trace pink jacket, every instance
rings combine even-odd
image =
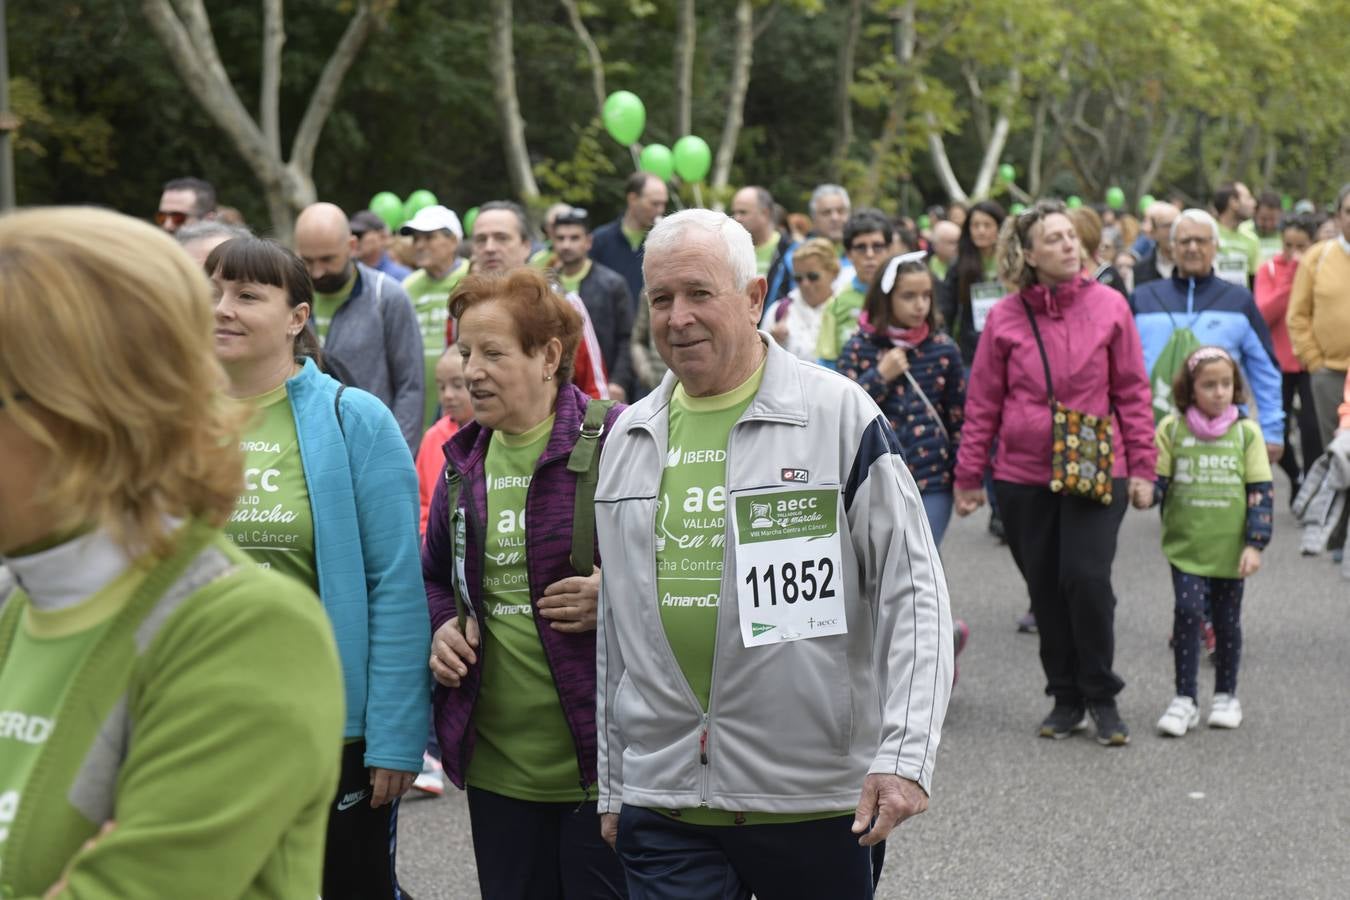
[[[1145,370],[1141,343],[1128,306],[1118,291],[1082,277],[1051,291],[1039,285],[1003,298],[991,311],[970,372],[962,438],[955,470],[958,489],[979,489],[994,437],[1000,441],[994,465],[994,479],[1029,485],[1049,485],[1052,425],[1042,361],[1022,300],[1030,304],[1047,351],[1057,400],[1070,408],[1101,416],[1114,409],[1115,477],[1133,476],[1153,481],[1156,458],[1149,378]]]
[[[1255,300],[1270,331],[1277,360],[1282,373],[1300,373],[1303,369],[1293,351],[1287,324],[1287,314],[1291,290],[1298,267],[1298,261],[1285,259],[1282,253],[1261,264],[1256,273],[1254,286]]]

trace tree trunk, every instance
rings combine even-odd
[[[1046,123],[1048,96],[1042,93],[1038,99],[1034,116],[1032,144],[1027,167],[1028,191],[1030,195],[1034,197],[1039,196],[1042,179],[1042,171],[1044,147],[1044,138]]]
[[[491,0],[492,35],[490,67],[494,82],[494,95],[500,116],[507,169],[513,190],[519,199],[527,202],[539,195],[529,158],[516,86],[513,44],[513,0]]]
[[[597,45],[580,15],[576,0],[560,0],[567,13],[570,24],[587,53],[592,77],[592,87],[595,97],[598,118],[603,118],[603,107],[607,94],[602,56]]]
[[[854,131],[852,112],[851,89],[853,83],[857,45],[861,27],[863,0],[850,0],[845,37],[840,47],[836,73],[835,109],[837,114],[834,145],[831,152],[831,179],[837,183],[843,180],[842,169],[853,141]]]
[[[358,0],[351,19],[316,83],[293,141],[289,163],[281,157],[279,102],[282,50],[285,41],[283,0],[264,0],[262,67],[258,122],[250,116],[223,67],[202,0],[163,0],[141,0],[143,14],[188,91],[236,149],[263,189],[275,238],[289,242],[296,212],[314,201],[317,195],[312,175],[315,150],[324,125],[332,111],[342,81],[378,21],[367,0]]]
[[[696,44],[696,0],[680,0],[674,47],[675,61],[675,109],[676,113],[675,130],[672,141],[692,133],[692,91],[693,69]]]
[[[897,65],[891,101],[881,135],[873,144],[872,154],[856,204],[869,206],[877,203],[881,189],[881,172],[886,160],[908,117],[909,107],[909,82],[914,65],[916,41],[915,0],[909,0],[904,7],[892,11],[893,55]]]
[[[1001,105],[987,143],[980,168],[977,174],[972,195],[977,198],[984,198],[988,195],[998,168],[1000,159],[1010,131],[1010,117],[1013,104],[1020,100],[1021,84],[1020,68],[1014,67],[1008,75],[1009,88],[1007,98]]]
[[[1262,185],[1266,190],[1270,190],[1275,178],[1277,162],[1278,144],[1274,135],[1268,134],[1262,169]]]
[[[752,0],[738,0],[735,12],[736,32],[732,62],[732,74],[727,101],[727,108],[721,137],[715,159],[711,183],[715,196],[727,186],[744,118],[744,105],[750,79],[753,56],[753,14]]]
[[[1158,176],[1169,152],[1181,120],[1179,112],[1174,111],[1169,113],[1164,125],[1162,134],[1154,148],[1152,156],[1147,167],[1136,184],[1136,199],[1150,193],[1154,182]]]

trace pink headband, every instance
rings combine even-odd
[[[1235,365],[1233,360],[1229,353],[1221,347],[1211,346],[1201,348],[1193,352],[1187,361],[1187,368],[1189,373],[1193,373],[1197,367],[1204,363],[1216,360],[1223,360]]]

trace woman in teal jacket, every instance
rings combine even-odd
[[[225,532],[261,566],[282,572],[310,586],[319,595],[333,625],[343,669],[347,706],[341,781],[330,812],[323,895],[327,900],[400,898],[393,860],[396,847],[396,802],[419,772],[429,726],[430,636],[420,564],[418,483],[408,447],[391,412],[372,394],[343,386],[320,371],[314,360],[320,354],[308,323],[312,286],[302,261],[278,244],[258,238],[237,238],[215,248],[204,266],[215,290],[215,350],[230,379],[228,392],[255,410],[241,442],[246,458],[244,494]]]

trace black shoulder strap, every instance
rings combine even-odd
[[[574,569],[579,575],[588,576],[594,571],[594,496],[598,479],[599,441],[603,431],[606,416],[616,401],[592,399],[587,404],[579,437],[569,457],[567,470],[577,475],[570,559]]]
[[[346,388],[344,384],[339,384],[338,388],[335,395],[334,405],[336,417],[340,430],[343,434],[345,441],[345,428],[343,422],[343,417],[341,407],[341,397]]]
[[[1029,320],[1038,349],[1043,363],[1050,408],[1054,408],[1056,404],[1052,379],[1048,358],[1032,309],[1024,298],[1022,304]]]

